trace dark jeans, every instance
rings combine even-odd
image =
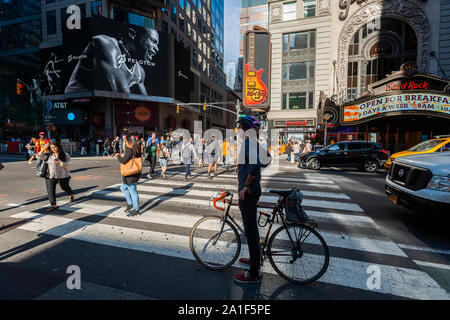
[[[190,168],[191,164],[189,163],[184,165],[186,166],[185,176],[187,178],[190,174]]]
[[[257,222],[257,204],[261,194],[253,194],[249,195],[247,193],[244,200],[239,199],[239,206],[242,216],[244,227],[245,233],[247,240],[249,250],[250,258],[250,268],[249,272],[251,276],[258,276],[260,267],[260,253],[259,242],[260,240]]]
[[[48,194],[48,196],[51,206],[56,205],[56,186],[59,182],[60,187],[69,195],[73,195],[73,192],[69,185],[69,183],[70,177],[66,178],[60,179],[50,179],[46,178],[46,186]]]
[[[156,154],[155,156],[151,155],[149,155],[148,160],[149,158],[150,165],[150,169],[149,173],[152,174],[154,173],[154,171],[156,163]]]

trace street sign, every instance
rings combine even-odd
[[[268,30],[258,27],[254,27],[254,29],[246,32],[244,36],[244,57],[243,88],[244,90],[243,103],[245,107],[253,109],[263,109],[265,112],[270,106],[270,91],[271,55],[271,39]]]

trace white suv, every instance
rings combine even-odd
[[[427,206],[442,207],[448,210],[450,207],[450,152],[444,152],[442,153],[436,153],[419,155],[407,156],[396,159],[393,163],[386,178],[385,191],[389,198],[396,204],[400,204],[415,203]]]

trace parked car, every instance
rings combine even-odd
[[[339,142],[314,152],[307,153],[302,153],[300,156],[300,160],[299,167],[308,168],[318,170],[323,166],[350,166],[357,167],[367,172],[376,172],[378,168],[383,165],[387,158],[387,151],[382,148],[381,145],[373,142],[361,141],[346,141],[344,142]]]
[[[429,153],[450,151],[450,136],[443,136],[441,137],[437,137],[433,139],[422,142],[414,146],[407,150],[395,153],[391,155],[384,165],[385,169],[389,169],[394,159],[399,158],[404,156],[413,155],[425,154]]]
[[[412,204],[418,204],[424,206],[438,207],[439,208],[444,207],[448,214],[450,207],[450,151],[443,153],[439,153],[409,156],[395,159],[386,178],[385,187],[385,191],[391,201],[397,204],[407,205]]]

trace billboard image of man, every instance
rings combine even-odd
[[[92,78],[94,73],[94,82],[93,89],[100,90],[123,93],[133,93],[147,95],[148,89],[145,85],[146,74],[144,70],[143,66],[152,66],[152,61],[159,51],[159,35],[156,30],[147,28],[129,28],[126,35],[117,39],[111,36],[101,34],[93,37],[85,49],[75,68],[65,89],[65,93],[90,91],[92,87]]]
[[[56,54],[52,52],[50,55],[49,60],[46,65],[43,72],[47,80],[48,85],[45,92],[44,91],[44,95],[49,95],[54,94],[58,87],[61,76],[60,77],[61,70],[57,70],[55,67],[56,64],[65,60],[62,59],[58,60]]]

